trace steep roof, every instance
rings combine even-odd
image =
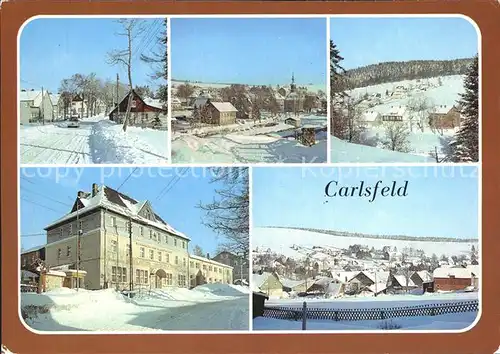
[[[22,101],[33,101],[33,107],[40,107],[42,100],[42,91],[40,90],[34,90],[32,91],[21,91],[20,93],[19,100]]]
[[[76,213],[84,213],[99,208],[111,210],[117,213],[131,218],[137,221],[156,227],[169,233],[183,238],[189,241],[189,237],[175,229],[167,223],[158,215],[154,213],[154,220],[147,219],[138,214],[147,201],[140,202],[130,197],[107,186],[103,185],[98,187],[98,192],[93,196],[89,193],[77,199],[73,208],[69,213],[53,222],[45,228],[46,230],[66,221],[76,217]],[[76,204],[79,200],[83,207],[76,209]]]
[[[220,112],[237,112],[238,110],[229,102],[211,102],[212,105]]]
[[[466,268],[461,268],[463,267],[456,268],[440,267],[435,269],[433,273],[434,278],[448,278],[451,276],[462,279],[468,279],[474,276],[480,276],[480,270],[479,266],[469,266]]]
[[[59,100],[61,95],[59,94],[49,94],[50,99],[52,103],[52,105],[58,105]]]

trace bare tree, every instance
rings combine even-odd
[[[385,136],[382,141],[382,144],[388,149],[393,151],[406,152],[410,152],[409,141],[408,139],[410,134],[405,124],[397,122],[384,123],[385,131]]]
[[[426,120],[428,119],[430,111],[433,106],[431,101],[425,96],[421,95],[422,96],[416,96],[410,99],[407,104],[407,108],[409,112],[410,128],[410,132],[413,128],[413,122],[416,121],[417,125],[422,132],[426,131],[425,130]]]
[[[114,50],[108,53],[108,61],[110,65],[121,65],[125,67],[127,71],[129,90],[129,95],[124,123],[123,124],[123,130],[125,133],[129,121],[133,96],[132,92],[133,88],[132,79],[132,68],[133,46],[133,40],[145,30],[141,26],[140,20],[136,19],[121,19],[116,22],[121,24],[124,30],[115,34],[119,36],[127,36],[127,45],[126,49]]]
[[[260,112],[261,103],[259,99],[255,99],[252,103],[251,109],[252,117],[254,124],[255,124],[257,120],[260,122],[261,122],[261,110]]]
[[[193,95],[194,91],[194,87],[188,83],[187,83],[177,86],[176,91],[176,95],[181,98],[187,99]]]
[[[222,186],[215,190],[217,197],[210,203],[205,204],[201,203],[197,206],[205,212],[203,223],[218,234],[224,237],[225,241],[222,245],[225,249],[231,252],[244,255],[244,257],[249,257],[249,176],[247,167],[214,167],[209,169],[212,174],[211,183],[216,183]]]
[[[65,119],[69,109],[71,110],[73,100],[78,90],[77,84],[72,78],[62,79],[59,89],[61,95],[63,100],[63,115]]]
[[[193,254],[197,256],[204,257],[206,256],[203,250],[200,245],[195,245],[193,248]]]

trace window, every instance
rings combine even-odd
[[[217,272],[217,267],[214,267],[213,271],[214,269],[214,272]]]
[[[174,246],[177,246],[177,240],[178,239],[174,238]]]
[[[111,226],[113,227],[117,227],[116,217],[111,217]]]
[[[58,249],[57,254],[57,255],[58,260],[61,256],[61,249]]]
[[[182,287],[186,286],[186,276],[184,275],[180,275],[179,273],[178,278],[178,286]]]
[[[157,241],[157,234],[155,231],[153,234],[153,240]]]
[[[140,256],[141,258],[145,258],[145,249],[144,247],[140,247]]]
[[[117,241],[115,240],[111,240],[111,252],[113,253],[117,253],[118,247]]]
[[[69,225],[69,232],[68,230],[69,235],[71,235],[73,230],[72,226],[74,225],[71,223]]]
[[[200,263],[198,262],[196,262],[196,269],[200,269]]]
[[[136,283],[139,284],[141,283],[141,274],[139,269],[136,269]]]
[[[185,248],[185,243],[186,242],[182,241],[182,248]]]
[[[158,261],[161,262],[162,262],[162,252],[158,252]]]
[[[142,226],[139,228],[140,232],[140,236],[144,236],[144,228]]]
[[[149,230],[149,236],[151,240],[153,237],[153,231],[151,230]]]
[[[168,243],[168,235],[165,235],[165,243],[169,244]]]
[[[173,278],[172,274],[168,273],[166,275],[166,281],[167,285],[173,285]]]
[[[116,282],[117,280],[117,267],[113,266],[112,267],[112,282]]]
[[[149,251],[150,257],[150,259],[153,260],[154,258],[154,251],[152,250]]]
[[[219,273],[222,273],[222,268],[219,268]]]
[[[122,268],[122,282],[127,282],[127,270],[126,268]]]
[[[187,264],[186,258],[183,258],[183,266],[185,267]]]
[[[71,247],[69,246],[67,246],[67,251],[66,256],[69,257],[71,256]]]
[[[190,261],[190,268],[194,268],[194,262],[192,261]]]
[[[204,264],[203,263],[202,269],[205,270],[207,269],[207,266]]]
[[[178,256],[175,256],[175,264],[177,265],[179,262]]]
[[[209,266],[209,271],[212,271],[212,266]]]
[[[60,237],[64,236],[63,235],[63,229],[61,226],[59,232],[60,230]]]
[[[148,271],[145,271],[144,276],[144,283],[147,284],[148,284],[148,280],[149,276]]]
[[[130,225],[129,222],[125,222],[125,231],[128,232],[129,232]]]
[[[170,258],[168,252],[166,255],[166,262],[169,263],[170,262]]]

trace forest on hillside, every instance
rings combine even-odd
[[[385,62],[352,69],[346,71],[345,76],[348,80],[348,88],[351,89],[392,82],[407,80],[423,79],[440,76],[455,75],[466,75],[474,58],[463,58],[465,59],[443,60],[419,60],[400,62]]]

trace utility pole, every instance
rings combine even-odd
[[[79,291],[80,283],[79,279],[80,257],[80,236],[79,215],[79,208],[80,196],[78,196],[77,199],[76,214],[77,232],[76,241],[77,245],[76,256],[76,285],[77,291]]]
[[[44,125],[45,121],[44,123],[44,90],[42,85],[41,90],[41,108],[42,124]]]
[[[130,269],[130,291],[133,291],[133,268],[132,249],[133,249],[132,242],[132,221],[130,217],[129,220],[129,249]]]
[[[119,75],[117,72],[116,79],[116,98],[117,112],[117,117],[119,117],[120,110],[119,103]]]

